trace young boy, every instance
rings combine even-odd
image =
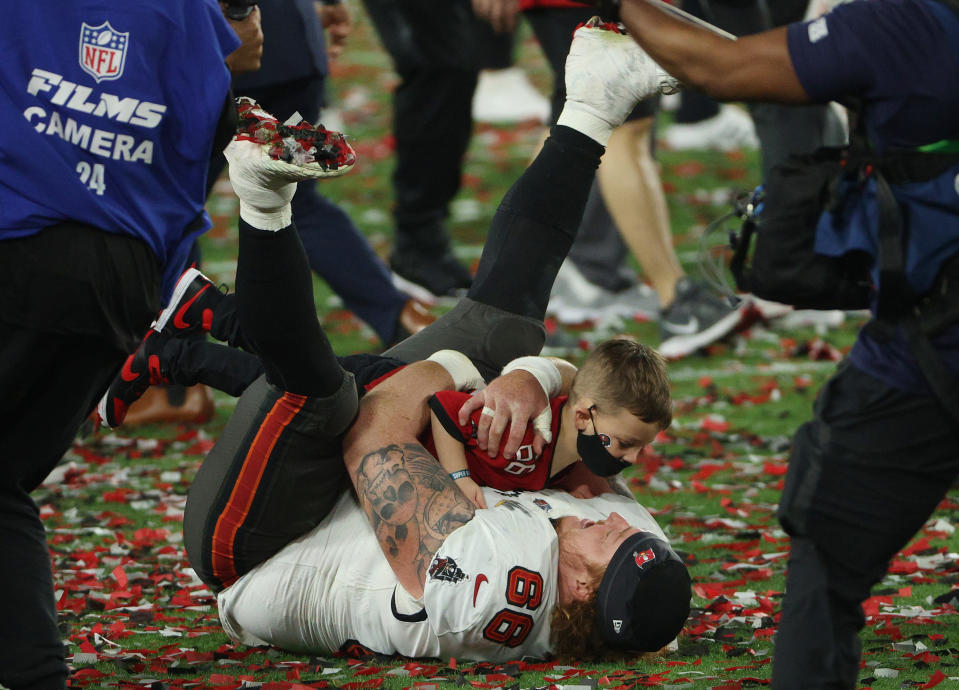
[[[643,448],[671,423],[671,403],[665,359],[653,349],[628,339],[612,339],[601,344],[591,353],[575,376],[569,396],[551,397],[552,422],[543,454],[535,455],[532,443],[534,429],[530,426],[515,457],[509,460],[497,449],[482,450],[478,445],[476,432],[482,410],[474,412],[465,424],[459,422],[459,410],[470,394],[456,391],[441,391],[430,400],[431,411],[432,451],[463,493],[482,509],[486,507],[480,487],[485,486],[503,490],[540,490],[579,460],[596,476],[610,476],[635,463]]]

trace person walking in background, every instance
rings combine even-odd
[[[460,187],[463,160],[472,130],[471,105],[478,74],[473,13],[468,0],[446,0],[437,3],[418,0],[364,0],[365,7],[400,79],[393,93],[393,132],[395,140],[395,166],[392,179],[394,192],[394,239],[389,266],[409,289],[424,288],[432,297],[463,295],[471,282],[470,271],[454,256],[446,221],[450,203]]]

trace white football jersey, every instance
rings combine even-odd
[[[218,595],[220,618],[225,631],[235,640],[251,645],[269,644],[303,653],[322,654],[339,649],[346,642],[353,639],[376,652],[417,657],[456,658],[493,661],[545,656],[549,649],[549,618],[557,598],[558,540],[550,519],[571,515],[600,520],[614,510],[636,526],[664,536],[648,512],[631,499],[612,494],[588,500],[576,499],[561,491],[507,492],[484,489],[489,510],[478,510],[471,521],[451,534],[438,550],[429,569],[422,599],[416,601],[399,586],[367,519],[350,492],[343,496],[329,516],[315,529],[290,544]]]

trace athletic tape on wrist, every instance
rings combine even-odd
[[[533,375],[541,385],[548,399],[554,397],[560,393],[562,386],[562,377],[556,364],[544,357],[532,356],[525,356],[513,360],[504,367],[501,373],[505,374],[517,370],[523,370]]]
[[[443,367],[452,378],[456,390],[478,390],[485,387],[485,382],[478,370],[469,358],[462,353],[451,349],[437,351],[428,357],[426,361],[432,361]]]
[[[292,212],[290,203],[276,209],[265,210],[250,205],[241,200],[239,214],[241,218],[254,228],[262,230],[278,231],[292,224]]]
[[[573,101],[567,101],[557,121],[557,125],[562,125],[580,132],[605,147],[608,143],[613,127],[610,123],[590,108],[584,104]]]
[[[551,443],[553,439],[551,428],[552,422],[552,408],[548,405],[541,413],[534,418],[532,424],[535,431],[539,432],[547,444]]]

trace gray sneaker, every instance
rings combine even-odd
[[[672,305],[661,314],[660,323],[661,344],[658,349],[664,357],[671,359],[682,358],[698,350],[723,338],[736,328],[739,323],[746,303],[742,301],[738,307],[730,307],[727,301],[711,292],[707,287],[684,277],[677,282],[675,299]]]
[[[576,267],[571,261],[567,260],[561,266],[554,283],[547,309],[561,324],[578,324],[587,321],[604,321],[616,318],[656,319],[658,315],[658,299],[653,289],[641,283],[620,292],[611,292],[589,281]]]

